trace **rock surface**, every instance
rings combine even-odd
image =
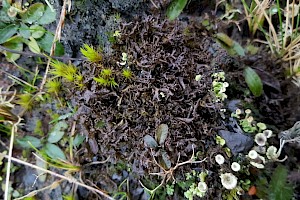
[[[253,145],[253,139],[250,137],[240,133],[232,132],[224,130],[220,130],[219,133],[219,134],[226,142],[226,144],[230,149],[233,155],[236,155],[241,152],[245,152],[249,150]]]

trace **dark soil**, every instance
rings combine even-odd
[[[135,77],[129,81],[118,79],[119,87],[114,89],[108,89],[102,88],[92,80],[93,75],[101,73],[99,66],[85,64],[82,69],[88,69],[85,73],[87,88],[81,94],[77,92],[75,96],[79,105],[77,115],[81,129],[89,138],[89,153],[82,156],[82,162],[89,162],[93,153],[98,159],[103,160],[109,156],[111,164],[125,163],[131,167],[136,179],[155,171],[156,166],[153,162],[152,153],[157,160],[161,155],[160,149],[151,153],[150,149],[144,143],[143,136],[150,135],[154,137],[157,127],[161,124],[167,124],[169,128],[169,135],[163,148],[167,153],[173,166],[177,161],[179,154],[181,157],[180,161],[187,160],[192,154],[192,144],[197,149],[202,149],[208,152],[208,156],[214,149],[213,135],[220,124],[219,113],[219,105],[213,103],[213,97],[210,91],[212,79],[211,74],[224,66],[224,62],[231,63],[232,59],[208,37],[200,35],[198,29],[193,25],[188,25],[184,22],[171,23],[154,17],[147,17],[139,21],[123,25],[121,29],[122,35],[120,44],[115,45],[114,54],[104,58],[103,68],[113,66],[115,71],[121,71],[121,66],[116,65],[116,60],[120,60],[123,50],[129,55],[128,66],[134,73]],[[195,77],[198,73],[203,75],[200,82],[195,81]],[[190,34],[184,34],[182,26],[189,29]],[[99,123],[104,125],[99,127]]]

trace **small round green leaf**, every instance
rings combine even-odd
[[[162,125],[159,125],[156,131],[155,138],[157,142],[161,145],[163,145],[168,135],[168,125],[164,124],[160,124]]]
[[[262,95],[263,89],[263,85],[261,80],[257,73],[251,68],[250,67],[246,67],[244,70],[244,74],[245,80],[250,90],[254,96],[258,97]]]
[[[37,24],[43,25],[52,23],[53,22],[56,20],[56,11],[51,9],[49,6],[47,6],[43,15],[37,22]]]
[[[16,34],[19,27],[19,25],[11,24],[10,25],[3,27],[5,28],[0,29],[0,44],[4,43],[5,42],[11,37]]]
[[[32,51],[34,53],[40,54],[41,52],[41,51],[38,44],[35,39],[31,36],[29,39],[30,39],[27,43],[28,46],[31,52]]]
[[[144,137],[144,141],[147,146],[151,148],[155,148],[159,146],[158,145],[154,138],[149,135],[147,135]]]
[[[37,21],[38,20],[43,16],[44,12],[44,4],[42,3],[34,3],[36,4],[32,4],[25,13],[20,13],[20,15],[22,19],[22,21],[27,23],[32,24],[32,23]]]
[[[66,122],[62,121],[61,121],[57,123],[52,130],[49,135],[47,141],[50,143],[55,143],[59,141],[64,135],[64,130],[67,129],[68,126]]]
[[[30,28],[28,26],[23,23],[22,22],[19,30],[20,35],[24,38],[29,39],[30,35],[31,37]]]
[[[55,159],[62,160],[66,160],[66,157],[64,153],[57,145],[49,143],[48,142],[45,146],[45,152],[50,158]]]
[[[25,136],[25,137],[18,139],[16,139],[17,144],[21,146],[23,148],[31,148],[32,146],[36,148],[38,148],[42,146],[41,140],[35,137],[31,136]]]
[[[10,38],[4,43],[3,42],[3,46],[9,49],[18,51],[22,51],[23,49],[23,38],[20,36],[14,36]],[[6,51],[4,53],[6,57],[7,61],[12,62],[13,62],[20,58],[21,55],[19,54],[13,53]]]
[[[43,26],[35,25],[34,25],[30,26],[30,28],[31,36],[36,39],[39,38],[41,38],[44,34],[46,32],[45,28],[41,27]]]

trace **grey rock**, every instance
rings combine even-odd
[[[25,167],[25,172],[22,173],[23,177],[22,176],[23,183],[26,189],[26,193],[27,192],[27,188],[29,192],[30,190],[33,186],[36,179],[36,176],[33,175],[37,173],[36,172],[34,169],[27,167]]]
[[[139,187],[140,188],[137,188],[132,191],[132,195],[133,199],[145,200],[150,199],[150,195],[146,192],[145,191],[144,189]]]
[[[141,4],[145,2],[142,0],[126,0],[128,1],[120,0],[109,0],[109,1],[114,9],[120,10],[121,12],[125,12],[131,9],[131,10],[134,9],[135,9]]]
[[[112,176],[112,179],[115,181],[121,181],[122,179],[122,175],[120,175],[116,173],[115,172]]]
[[[52,189],[49,195],[49,199],[62,200],[63,200],[62,194],[62,190],[60,185],[56,187],[57,188]],[[45,199],[47,198],[42,198]]]
[[[243,134],[224,130],[220,130],[219,133],[219,134],[226,142],[226,144],[231,151],[233,155],[236,155],[241,152],[245,152],[249,150],[250,150],[254,143],[252,138]]]
[[[242,100],[235,99],[234,100],[230,100],[228,103],[227,107],[230,112],[235,112],[236,110],[236,108],[237,110],[242,102],[240,101]]]
[[[129,173],[125,170],[122,171],[122,175],[125,179],[126,178],[129,176]]]
[[[78,189],[78,191],[77,191],[79,199],[88,199],[88,196],[90,192],[89,190],[83,187],[79,186]]]

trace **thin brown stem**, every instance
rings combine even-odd
[[[61,31],[64,23],[66,12],[66,6],[69,1],[68,0],[64,0],[64,2],[61,11],[60,19],[58,24],[56,30],[54,38],[52,42],[52,45],[50,51],[50,56],[53,56],[56,46],[56,41],[59,41],[61,36]],[[49,58],[47,64],[45,71],[45,73],[42,81],[40,87],[40,91],[42,91],[47,79],[48,74],[50,66],[51,58]]]
[[[151,190],[150,190],[143,185],[140,181],[141,186],[148,190],[152,193],[153,193],[159,188],[166,182],[168,182],[171,178],[175,181],[174,175],[173,174],[175,170],[181,166],[188,164],[193,164],[200,163],[204,162],[207,158],[205,158],[199,161],[194,161],[195,157],[194,151],[194,147],[192,145],[192,155],[190,159],[184,162],[179,163],[178,164],[180,155],[178,156],[177,165],[176,163],[175,167],[171,167],[169,170],[165,170],[156,160],[154,157],[154,155],[153,157],[154,163],[164,172],[154,173],[149,173],[152,175],[157,175],[162,177],[162,181],[161,182],[155,189]],[[151,151],[152,153],[152,148]],[[151,154],[153,155],[153,153]]]

